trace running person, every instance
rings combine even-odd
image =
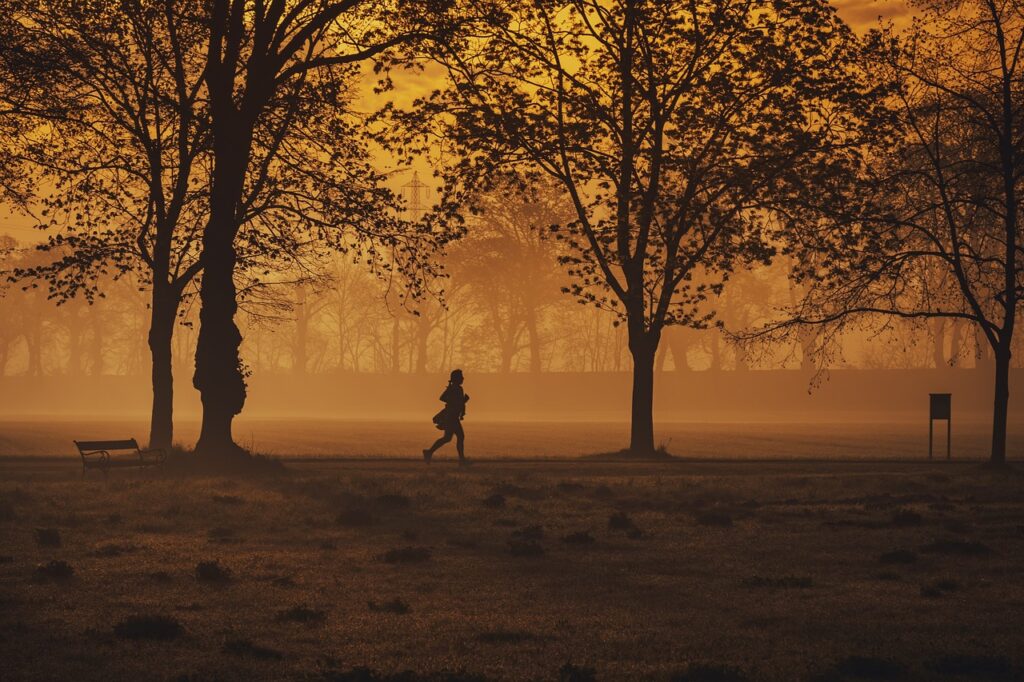
[[[439,399],[446,405],[433,419],[437,428],[443,430],[444,434],[429,448],[423,450],[424,460],[429,464],[435,451],[450,441],[455,436],[460,465],[467,463],[464,453],[464,433],[461,421],[465,414],[465,407],[470,397],[463,391],[463,373],[459,368],[451,372],[449,383]]]

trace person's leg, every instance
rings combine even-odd
[[[431,456],[434,452],[445,444],[451,441],[454,432],[450,430],[445,430],[444,435],[437,439],[433,445],[428,449],[428,453],[429,452]]]
[[[465,460],[464,451],[464,433],[461,421],[455,423],[454,433],[456,438],[456,446],[460,460]]]

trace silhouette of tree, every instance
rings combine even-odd
[[[482,326],[486,336],[492,337],[497,346],[500,372],[509,373],[516,356],[525,349],[529,352],[529,368],[532,373],[541,371],[542,342],[540,317],[562,285],[556,271],[556,242],[548,237],[551,225],[568,221],[564,197],[549,187],[540,186],[523,197],[513,188],[502,188],[479,197],[476,203],[479,214],[470,221],[467,236],[457,244],[452,265],[452,278],[467,287],[469,301],[483,314]]]
[[[509,175],[527,187],[544,175],[562,185],[576,215],[557,232],[572,252],[561,258],[573,279],[570,290],[581,302],[611,311],[628,330],[633,376],[630,451],[643,454],[655,451],[652,415],[654,358],[666,325],[704,326],[709,318],[700,305],[720,291],[731,270],[771,258],[773,250],[764,238],[764,209],[783,197],[775,191],[785,177],[803,174],[811,163],[823,165],[826,149],[839,142],[863,91],[851,66],[856,41],[825,0],[799,0],[783,3],[758,0],[721,0],[697,3],[579,0],[565,2],[508,0],[472,4],[475,20],[460,39],[439,44],[432,57],[446,68],[452,85],[394,117],[413,133],[394,145],[403,150],[414,144],[425,127],[463,152],[444,170],[448,192],[499,184]],[[787,193],[798,191],[797,183],[787,183]]]
[[[18,277],[45,279],[59,304],[81,294],[90,302],[105,295],[99,285],[136,272],[151,289],[148,340],[152,362],[151,447],[169,447],[173,437],[173,385],[171,350],[173,331],[185,290],[201,269],[197,246],[198,229],[205,214],[206,185],[203,164],[209,136],[202,82],[201,43],[204,22],[197,3],[162,0],[128,0],[116,3],[51,0],[35,3],[24,13],[23,40],[51,58],[54,82],[48,91],[35,93],[34,110],[23,121],[36,127],[25,147],[25,158],[38,171],[39,181],[53,188],[35,197],[43,205],[41,226],[52,233],[43,247],[53,258],[15,272]],[[62,112],[48,111],[46,102],[55,99],[66,104]]]
[[[380,175],[369,164],[351,115],[347,125],[325,125],[307,109],[309,100],[330,99],[336,112],[350,113],[353,87],[360,63],[384,58],[390,49],[424,36],[423,21],[444,25],[444,2],[408,3],[350,0],[213,0],[209,4],[209,31],[205,72],[211,106],[213,164],[209,219],[203,232],[202,253],[204,268],[194,384],[202,396],[203,418],[197,453],[226,456],[242,452],[232,439],[231,423],[245,403],[246,389],[239,353],[241,335],[234,319],[237,308],[235,273],[239,230],[250,196],[266,183],[277,183],[274,164],[321,171],[308,176],[322,198],[315,210],[301,202],[291,205],[290,213],[307,218],[316,213],[315,223],[322,236],[333,235],[338,242],[362,249],[361,255],[373,266],[385,259],[404,274],[414,296],[423,279],[417,274],[421,239],[430,235],[429,225],[416,234],[386,210],[395,203],[391,193],[382,188]],[[279,142],[291,126],[321,127],[321,148],[308,148],[284,162],[281,155],[289,150]],[[260,142],[260,130],[279,111],[277,133]]]
[[[860,172],[846,176],[858,182],[836,186],[835,201],[824,201],[791,224],[801,264],[794,275],[808,290],[788,321],[762,330],[773,334],[792,323],[848,326],[867,316],[914,321],[963,321],[974,325],[993,359],[995,379],[991,458],[996,464],[1005,461],[1009,379],[1015,326],[1024,292],[1024,241],[1020,220],[1021,173],[1024,168],[1024,93],[1019,56],[1024,42],[1024,18],[1017,3],[992,3],[980,0],[954,4],[929,0],[918,5],[919,17],[903,34],[885,26],[871,36],[879,79],[891,88],[892,126],[883,126],[867,148]]]

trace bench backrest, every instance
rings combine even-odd
[[[134,438],[127,440],[82,441],[74,441],[80,452],[88,452],[106,450],[138,450],[139,446]]]

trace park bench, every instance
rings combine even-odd
[[[82,441],[74,441],[82,458],[83,466],[83,477],[88,469],[100,469],[106,475],[111,468],[143,467],[158,465],[164,461],[165,453],[162,449],[141,450],[134,438],[127,440]]]

